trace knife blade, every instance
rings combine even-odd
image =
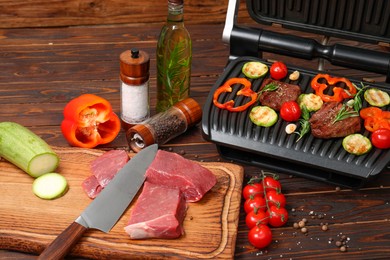
[[[122,168],[102,191],[87,207],[74,222],[69,225],[62,233],[45,248],[38,258],[44,260],[53,259],[62,259],[73,247],[88,229],[97,229],[107,233],[111,230],[133,199],[142,185],[145,179],[145,174],[146,170],[154,159],[158,149],[158,145],[154,144],[143,149],[135,156]]]

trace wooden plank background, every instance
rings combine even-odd
[[[166,20],[167,8],[167,0],[149,0],[145,1],[123,0],[27,0],[23,1],[5,0],[0,0],[0,28],[41,27],[73,26],[84,25],[95,25],[122,24],[137,23],[141,26],[145,23],[162,23]],[[225,21],[226,9],[228,5],[228,0],[186,0],[184,4],[185,22],[189,24],[222,23]],[[249,16],[246,12],[240,12],[244,15],[239,19],[248,20]],[[245,1],[241,1],[240,9],[244,9]]]
[[[81,0],[0,0],[0,121],[11,120],[25,125],[53,146],[68,147],[59,127],[63,117],[62,112],[65,105],[69,100],[83,93],[93,93],[108,99],[113,105],[115,112],[119,113],[119,54],[128,48],[136,47],[146,51],[151,55],[150,79],[151,103],[154,110],[156,77],[155,50],[160,29],[166,18],[167,8],[166,0],[148,0],[140,2],[132,0],[105,1]],[[241,203],[240,218],[234,259],[359,259],[389,259],[389,221],[390,169],[388,168],[379,178],[368,183],[366,187],[358,190],[338,189],[333,185],[297,177],[281,172],[280,178],[291,215],[286,226],[275,230],[273,244],[265,250],[257,250],[249,244],[247,238],[248,230],[245,224],[245,214]],[[193,56],[191,86],[191,95],[203,106],[211,88],[223,71],[230,48],[221,41],[228,0],[185,0],[185,20],[193,41]],[[183,135],[174,139],[162,147],[182,154],[189,159],[206,162],[222,161],[214,144],[202,139],[200,124]],[[379,82],[385,81],[383,75],[333,66],[325,61],[325,71],[330,74],[341,75],[357,79],[367,78]],[[315,70],[318,64],[317,60],[310,61],[264,53],[263,59],[280,60],[301,68]],[[0,250],[0,259],[35,259],[37,256]],[[105,150],[128,147],[122,130],[116,140],[110,144],[98,147]],[[341,253],[334,243],[341,233],[350,237],[348,253]],[[273,27],[261,26],[269,30],[321,40],[321,36]],[[293,223],[304,218],[309,218],[309,233],[304,235],[292,228]],[[338,43],[377,50],[383,47],[332,38],[329,44]],[[261,169],[251,166],[245,166],[245,182],[255,175],[259,175]],[[252,24],[245,8],[245,1],[241,0],[239,19]],[[319,228],[320,222],[329,223],[329,230],[325,233]],[[313,218],[308,214],[312,212],[324,214],[324,219]]]

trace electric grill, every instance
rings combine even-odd
[[[229,0],[223,37],[223,41],[230,45],[230,56],[226,67],[211,90],[204,106],[202,121],[202,132],[205,139],[215,143],[221,156],[226,159],[257,166],[283,173],[287,173],[334,184],[354,188],[363,186],[368,180],[389,169],[390,151],[373,148],[369,153],[359,156],[349,154],[342,148],[342,138],[328,140],[315,138],[309,133],[300,140],[296,134],[286,134],[285,128],[288,123],[279,118],[274,126],[267,128],[257,126],[250,121],[249,116],[250,109],[239,113],[220,109],[213,105],[213,92],[228,79],[234,77],[245,77],[241,71],[242,66],[249,61],[259,61],[270,66],[270,62],[262,59],[262,51],[310,60],[317,58],[329,60],[332,64],[386,75],[386,83],[362,83],[390,92],[390,53],[376,51],[338,44],[326,45],[311,39],[241,25],[237,24],[239,0]],[[325,36],[349,39],[368,43],[390,45],[390,1],[358,0],[321,1],[299,0],[246,0],[247,8],[252,19],[258,23],[269,24],[279,24],[286,28],[320,34]],[[284,79],[287,83],[298,84],[304,94],[313,92],[310,86],[311,79],[321,71],[301,69],[288,64],[289,74],[295,70],[300,71],[300,78],[295,82],[290,82],[288,78]],[[233,99],[237,107],[247,102],[244,96],[236,96],[238,89],[234,87],[232,93],[224,93],[218,98],[221,103]],[[258,92],[263,80],[271,76],[266,76],[252,81],[252,89]],[[359,88],[362,81],[349,78]],[[362,134],[369,135],[363,126]],[[362,99],[364,108],[368,104]],[[389,106],[385,106],[384,110],[389,110]]]

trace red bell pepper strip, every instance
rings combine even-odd
[[[311,83],[311,87],[315,90],[315,94],[321,97],[324,102],[329,102],[333,101],[340,102],[347,98],[352,98],[357,92],[356,87],[348,79],[344,78],[332,77],[327,74],[318,74],[312,79]],[[326,88],[333,86],[333,95],[323,94]],[[340,82],[345,83],[347,89],[334,86]],[[319,80],[321,79],[325,79],[326,83],[320,83]]]
[[[218,108],[225,109],[232,112],[240,112],[246,110],[246,109],[257,101],[258,94],[251,89],[251,82],[248,80],[244,78],[231,78],[228,80],[220,87],[215,91],[213,97],[213,101],[214,105],[218,107]],[[243,88],[238,91],[236,95],[238,96],[242,95],[243,96],[249,97],[252,99],[251,100],[243,105],[235,107],[234,106],[235,103],[234,100],[230,100],[224,103],[220,103],[218,100],[219,95],[225,92],[232,92],[232,85],[234,85],[235,84],[239,84],[244,86]]]
[[[100,144],[105,144],[114,140],[118,134],[121,128],[121,124],[119,118],[112,110],[111,104],[106,100],[98,96],[91,94],[84,94],[70,101],[65,107],[63,112],[64,116],[64,119],[61,124],[61,128],[63,135],[70,145],[85,148],[93,148]]]
[[[379,108],[375,107],[366,107],[368,108],[361,109],[360,112],[360,117],[365,120],[364,121],[364,126],[367,131],[372,132],[382,128],[389,129],[390,131],[390,112],[388,111],[384,111]]]

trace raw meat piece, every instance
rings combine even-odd
[[[165,186],[178,188],[183,192],[184,196],[188,202],[195,202],[200,200],[206,192],[210,190],[216,183],[216,177],[211,171],[197,163],[189,160],[177,154],[161,150],[158,150],[155,158],[146,171],[146,178],[149,182]]]
[[[136,203],[131,211],[131,215],[128,224],[124,229],[131,239],[162,238],[176,238],[185,233],[182,225],[186,212],[187,207],[185,199],[179,189],[160,186],[146,181],[142,191]]]
[[[102,188],[102,186],[100,186],[95,176],[93,175],[90,176],[82,182],[82,187],[83,189],[90,198],[93,199],[101,192]]]
[[[98,157],[93,161],[91,163],[91,169],[92,173],[96,178],[99,184],[104,188],[111,180],[120,169],[129,161],[129,157],[126,151],[122,150],[111,150],[106,152],[102,155]]]
[[[82,187],[86,194],[93,200],[101,191],[112,179],[119,170],[129,161],[129,157],[127,153],[123,150],[111,150],[98,157],[93,161],[91,162],[90,169],[93,174],[83,181]]]
[[[314,137],[327,139],[331,138],[344,137],[351,134],[361,131],[361,121],[360,117],[350,117],[334,123],[333,122],[338,113],[342,107],[342,103],[338,102],[325,102],[321,109],[313,114],[309,121],[311,125],[311,132]]]

